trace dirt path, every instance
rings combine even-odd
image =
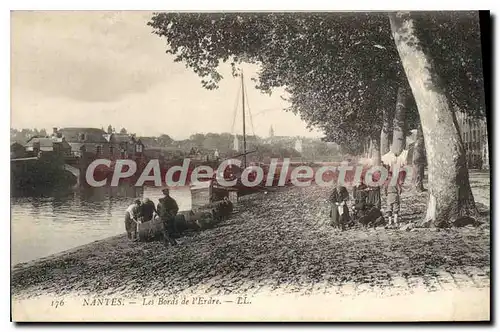
[[[490,206],[490,174],[486,172],[474,171],[470,171],[470,181],[475,201],[489,208]]]
[[[14,267],[12,275],[12,288],[14,296],[19,298],[50,294],[149,295],[160,295],[201,292],[216,295],[274,293],[326,294],[335,293],[349,296],[369,292],[391,295],[421,291],[428,292],[461,288],[487,288],[490,284],[490,238],[489,221],[481,227],[437,231],[423,230],[414,231],[390,230],[351,230],[341,233],[328,225],[328,208],[325,203],[329,193],[328,188],[316,187],[292,188],[283,191],[245,198],[238,207],[239,212],[231,219],[212,229],[184,238],[181,246],[165,249],[161,243],[130,243],[122,236],[96,242],[66,253]],[[424,214],[426,194],[414,195],[406,192],[402,198],[402,221],[416,220]],[[471,178],[475,193],[484,193],[484,179]]]

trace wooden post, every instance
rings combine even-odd
[[[245,115],[245,95],[244,80],[243,71],[241,75],[242,89],[242,106],[243,126],[243,142],[244,162],[244,168],[248,167],[247,166],[246,146],[246,134]]]

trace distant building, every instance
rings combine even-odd
[[[101,129],[93,128],[62,128],[58,130],[55,127],[53,134],[57,137],[64,138],[71,148],[72,156],[81,157],[85,154],[90,154],[97,157],[108,158],[110,157],[110,144],[106,137],[107,133]]]
[[[202,160],[204,159],[204,155],[202,153],[199,148],[195,147],[192,147],[188,155],[189,158],[193,160]]]
[[[326,145],[330,148],[333,148],[339,150],[340,148],[340,147],[337,143],[333,142],[326,141],[326,143],[325,141]]]
[[[302,141],[299,137],[295,142],[295,146],[294,147],[297,152],[302,153]]]
[[[40,152],[45,153],[55,153],[60,154],[64,156],[71,156],[71,147],[69,143],[62,137],[32,137],[24,146],[26,152],[32,155],[38,155]]]
[[[115,159],[120,159],[131,158],[143,155],[144,151],[144,145],[140,139],[136,139],[134,135],[115,133],[106,133],[104,130],[96,128],[62,128],[60,129],[54,128],[52,137],[56,137],[65,140],[71,148],[71,156],[81,157],[85,155],[102,158]]]
[[[11,144],[10,149],[10,155],[11,159],[22,158],[26,157],[26,151],[25,147],[21,144],[17,142],[15,142]]]
[[[109,155],[112,157],[124,159],[129,158],[140,155],[144,152],[144,145],[139,138],[137,139],[133,136],[128,134],[113,133],[105,135],[109,143]]]
[[[489,164],[488,137],[486,119],[482,118],[472,117],[462,112],[456,112],[456,116],[466,153],[467,163],[470,168],[487,168]]]
[[[241,150],[239,148],[239,141],[237,135],[234,135],[233,146],[233,150],[237,151]]]
[[[272,125],[271,124],[269,132],[269,136],[270,138],[274,137],[274,130]]]
[[[286,148],[295,148],[296,140],[296,138],[288,136],[273,136],[263,141],[267,144],[275,145],[279,145]]]
[[[159,142],[157,137],[140,137],[140,141],[141,140],[143,144],[145,149],[158,149],[166,147],[162,145]]]
[[[261,142],[257,136],[253,135],[246,135],[245,140],[243,140],[243,136],[234,134],[232,147],[232,151],[243,152],[245,143],[246,143],[246,152],[251,151],[256,149],[256,148]]]

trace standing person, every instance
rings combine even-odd
[[[354,203],[353,210],[354,218],[357,219],[361,217],[365,212],[367,208],[367,186],[362,182],[364,181],[360,180],[359,184],[355,185],[353,189],[353,193]]]
[[[331,226],[336,227],[338,224],[339,217],[336,204],[338,200],[339,195],[338,193],[338,189],[335,187],[330,195],[328,200],[330,204],[330,213],[329,213],[331,220]]]
[[[340,215],[340,219],[342,230],[345,230],[346,225],[350,224],[351,219],[350,217],[348,203],[350,199],[349,193],[346,187],[342,186],[340,187],[339,188],[339,200],[338,209],[337,209]]]
[[[153,202],[148,198],[144,198],[144,199],[141,205],[141,213],[142,221],[144,222],[148,222],[152,220],[153,219],[155,214],[158,215],[154,202]]]
[[[158,212],[163,224],[164,243],[167,247],[169,242],[172,245],[178,245],[174,238],[175,228],[175,218],[177,214],[179,209],[177,204],[175,200],[169,194],[169,189],[165,189],[161,191],[164,195],[164,197],[159,199],[159,203],[157,209]]]
[[[400,208],[400,204],[401,184],[399,176],[395,184],[391,184],[390,178],[385,188],[385,192],[387,199],[387,205],[388,227],[398,227],[399,223],[398,216]],[[389,173],[391,178],[392,173]]]
[[[128,239],[136,241],[137,239],[137,231],[139,220],[141,217],[141,202],[138,198],[134,203],[127,208],[125,214],[125,228],[127,233]]]

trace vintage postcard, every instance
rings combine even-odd
[[[11,117],[10,132],[12,320],[17,322],[108,321],[120,322],[227,321],[393,322],[402,321],[490,321],[490,224],[489,95],[485,87],[489,53],[482,45],[489,42],[489,12],[465,11],[417,12],[206,12],[99,11],[11,11]]]

